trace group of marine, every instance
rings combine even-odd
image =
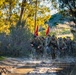
[[[31,42],[32,51],[31,51],[34,55],[36,57],[41,57],[45,56],[50,57],[53,59],[54,59],[58,56],[59,57],[61,57],[72,54],[73,52],[73,47],[74,41],[70,39],[72,38],[68,37],[64,38],[60,37],[58,38],[54,35],[51,36],[49,35],[45,37],[34,36],[33,40]]]

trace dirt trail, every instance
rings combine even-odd
[[[0,61],[0,71],[1,73],[1,68],[6,68],[7,71],[5,75],[70,75],[70,73],[71,73],[73,69],[76,64],[75,65],[76,61],[75,58],[68,58],[70,57],[66,58],[67,59],[63,58],[63,59],[58,58],[54,60],[48,59],[40,59],[38,60],[34,59],[20,58],[7,58],[6,60],[2,61]]]

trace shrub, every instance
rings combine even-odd
[[[11,28],[10,33],[9,35],[4,34],[4,33],[0,35],[0,55],[11,56],[17,56],[15,57],[20,56],[29,56],[31,49],[30,43],[31,35],[31,34],[27,28],[28,27],[22,27],[18,26],[20,27],[15,27]]]

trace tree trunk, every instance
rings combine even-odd
[[[21,23],[22,19],[23,14],[26,1],[27,0],[23,0],[22,2],[21,11],[19,20]]]
[[[35,11],[35,17],[34,28],[34,33],[35,31],[36,26],[37,14],[37,0],[36,0],[36,4],[35,2],[36,6]]]
[[[11,24],[11,20],[12,8],[11,4],[12,4],[11,0],[10,0],[9,5],[9,16],[10,26]]]

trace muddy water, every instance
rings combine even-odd
[[[20,69],[27,68],[25,69],[30,69],[32,66],[33,69],[28,72],[26,72],[26,75],[66,75],[71,73],[69,72],[73,69],[74,65],[75,64],[69,63],[71,64],[65,63],[47,63],[41,62],[43,63],[36,64],[34,65],[32,64],[31,63],[29,64],[19,68]],[[32,65],[29,67],[30,64]]]
[[[9,73],[6,75],[70,75],[70,74],[74,67],[75,63],[76,63],[75,58],[71,58],[67,57],[69,58],[66,57],[66,59],[64,58],[62,59],[58,58],[54,60],[50,59],[37,59],[39,60],[28,58],[30,59],[24,58],[7,58],[6,60],[2,61],[0,61],[0,66],[4,67],[2,66],[7,66],[10,67],[6,69],[9,71],[10,71],[10,73],[6,72]]]

